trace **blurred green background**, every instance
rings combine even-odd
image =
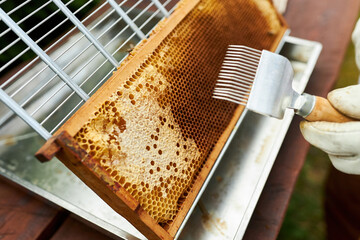
[[[330,163],[327,154],[314,147],[310,147],[305,163],[300,174],[289,205],[278,239],[281,240],[321,240],[325,239],[325,228],[323,203],[324,197],[324,187]],[[359,72],[356,66],[354,47],[352,43],[350,43],[345,56],[337,82],[333,89],[340,88],[351,85],[357,84]]]

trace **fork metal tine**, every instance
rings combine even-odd
[[[246,52],[238,51],[234,50],[230,50],[228,51],[227,51],[225,55],[227,56],[232,55],[233,55],[249,58],[255,60],[257,60],[261,58],[261,55],[253,55]]]
[[[250,84],[252,84],[254,80],[256,74],[252,75],[242,73],[238,73],[233,70],[232,72],[231,69],[227,70],[228,69],[224,69],[219,73],[219,77],[221,76],[225,76],[227,78],[231,77],[229,78],[238,79],[240,81],[242,80],[249,83]]]
[[[248,75],[240,73],[235,72],[230,69],[231,70],[222,69],[219,74],[219,76],[233,77],[234,78],[242,79],[251,83],[252,83],[254,78],[255,78],[255,74],[253,75]]]
[[[224,62],[241,62],[251,64],[251,66],[255,66],[256,69],[258,65],[258,64],[255,63],[259,61],[260,60],[254,60],[252,61],[241,58],[241,56],[237,56],[233,54],[232,55],[226,56],[224,58]]]
[[[255,49],[249,48],[245,48],[233,46],[230,45],[228,48],[228,50],[237,51],[248,52],[249,54],[260,55],[262,54],[262,51]]]
[[[228,97],[223,97],[214,95],[213,98],[223,100],[229,101],[240,105],[246,106],[246,103],[231,99],[227,98]]]
[[[231,61],[224,61],[223,64],[223,66],[230,66],[237,67],[242,70],[247,70],[253,72],[257,73],[256,72],[257,68],[255,68],[251,66],[248,65],[250,64],[245,64],[241,62]]]
[[[222,81],[230,81],[235,82],[240,85],[248,86],[249,87],[251,86],[253,82],[250,80],[245,79],[241,79],[241,77],[232,76],[231,74],[230,76],[220,75],[218,81],[222,82],[220,81],[224,80]]]
[[[246,89],[232,85],[232,84],[221,83],[217,83],[214,90],[219,91],[226,91],[235,92],[245,96],[246,95],[250,95],[250,90],[252,90],[248,88]]]
[[[248,103],[242,100],[243,99],[238,99],[230,97],[230,96],[226,94],[224,95],[215,95],[212,97],[218,97],[216,98],[221,99],[231,101],[238,103],[243,103],[241,104],[245,105]]]
[[[234,86],[238,88],[243,88],[241,89],[249,91],[251,89],[251,85],[247,85],[237,82],[236,82],[229,80],[223,80],[219,79],[216,84],[216,86],[230,86],[228,85]]]
[[[253,81],[252,79],[247,79],[240,76],[236,76],[228,74],[229,75],[221,74],[220,73],[218,81],[219,80],[223,80],[228,81],[226,80],[235,81],[242,84],[250,86],[252,85]]]
[[[256,56],[261,56],[262,52],[260,50],[259,52],[253,51],[246,49],[242,49],[231,47],[230,46],[227,50],[227,52],[231,52],[232,51],[236,52],[240,52],[251,55]]]
[[[241,53],[239,52],[244,53],[249,56],[257,57],[257,58],[261,57],[261,52],[255,52],[244,49],[238,49],[232,48],[228,48],[228,51],[231,51],[229,52],[234,51],[239,53]]]
[[[250,71],[242,70],[241,68],[235,67],[224,65],[223,65],[221,70],[232,70],[233,73],[237,73],[238,75],[248,77],[253,78],[255,77],[255,73],[254,73]]]
[[[216,88],[214,91],[214,95],[215,93],[217,94],[224,93],[235,96],[240,99],[247,100],[249,97],[249,91],[242,91],[229,88]]]
[[[216,93],[218,94],[214,94],[213,97],[215,97],[215,96],[224,100],[232,101],[238,103],[242,103],[246,105],[247,101],[245,99],[236,97],[237,96],[232,95],[228,93]]]
[[[261,54],[255,53],[256,54],[252,53],[251,53],[247,51],[243,51],[235,49],[228,49],[228,52],[227,50],[226,55],[231,54],[235,54],[244,56],[249,57],[255,59],[259,59],[261,56]]]
[[[234,79],[238,79],[238,81],[244,81],[250,83],[248,84],[252,84],[254,80],[255,76],[255,75],[252,76],[250,75],[239,73],[233,71],[229,71],[224,69],[223,71],[222,69],[219,75],[220,76],[225,76],[232,77]]]
[[[222,79],[237,80],[235,81],[240,82],[247,85],[251,85],[253,82],[253,78],[248,78],[241,76],[236,76],[236,75],[232,73],[228,73],[223,71],[219,74],[219,79]]]
[[[258,61],[261,57],[261,55],[254,55],[244,52],[235,51],[231,50],[233,51],[229,51],[224,55],[227,56],[235,55],[240,58],[238,59],[245,57],[254,61]]]
[[[248,101],[258,68],[260,59],[262,55],[262,51],[248,47],[239,45],[230,45],[225,55],[223,63],[220,70],[213,94],[213,98],[225,100],[238,104],[246,106]]]
[[[249,91],[244,91],[228,88],[221,88],[217,87],[215,91],[214,89],[214,93],[232,93],[236,95],[240,98],[244,99],[244,100],[249,98],[249,93],[250,95]]]
[[[227,53],[233,52],[238,53],[240,53],[246,55],[252,56],[258,58],[261,56],[261,52],[253,52],[246,50],[232,48],[228,48]]]
[[[244,84],[240,82],[235,82],[231,80],[228,80],[218,79],[217,84],[230,84],[239,88],[244,88],[242,89],[250,90],[252,86],[250,85]]]
[[[258,67],[258,64],[259,60],[246,57],[236,54],[227,54],[224,59],[225,60],[232,60],[238,62],[244,62],[253,66],[256,68]],[[242,58],[239,58],[240,57]]]
[[[261,50],[256,49],[242,45],[229,45],[229,48],[233,48],[240,49],[248,50],[248,51],[261,54]]]
[[[238,94],[230,92],[225,91],[221,92],[222,91],[216,91],[218,92],[214,92],[214,95],[218,96],[225,97],[233,99],[237,101],[246,103],[248,99],[247,98],[239,97]]]

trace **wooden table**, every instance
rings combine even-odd
[[[345,52],[350,40],[351,33],[358,15],[360,0],[325,0],[321,1],[305,0],[290,0],[285,17],[292,31],[291,36],[322,42],[323,50],[307,88],[307,92],[323,96],[331,89],[336,80]],[[26,190],[1,178],[0,183],[0,239],[50,239],[54,240],[67,239],[110,239],[106,235],[96,230],[95,226],[84,224],[66,211],[30,193]],[[301,119],[297,116],[292,123],[265,187],[256,208],[245,235],[244,239],[276,239],[279,231],[297,178],[304,162],[309,146],[301,136],[298,125]]]

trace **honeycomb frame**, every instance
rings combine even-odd
[[[126,186],[121,177],[116,175],[113,170],[109,170],[106,166],[99,164],[96,154],[91,153],[90,146],[84,147],[89,142],[83,143],[79,135],[84,133],[84,123],[102,111],[101,107],[111,112],[114,107],[108,99],[115,95],[121,96],[125,93],[118,90],[121,86],[126,89],[131,87],[138,79],[146,69],[146,59],[159,52],[158,47],[172,34],[174,29],[183,21],[190,12],[207,10],[202,3],[207,1],[196,1],[184,0],[170,17],[159,24],[152,34],[149,40],[143,42],[136,48],[107,82],[72,116],[36,154],[39,159],[50,159],[54,154],[71,170],[90,187],[116,211],[125,217],[145,236],[150,239],[173,239],[194,201],[210,170],[242,112],[244,107],[226,103],[222,106],[230,106],[231,117],[222,128],[217,140],[205,154],[206,161],[194,166],[193,175],[185,197],[181,199],[181,204],[178,204],[173,218],[165,224],[158,224],[159,220],[154,218],[143,203],[136,198],[129,189],[132,185]],[[270,50],[274,50],[286,29],[286,25],[282,17],[278,16],[282,25],[279,31],[271,37],[271,44],[266,47]],[[140,84],[150,92],[155,90],[164,91],[158,80],[157,85],[149,83]],[[159,123],[174,129],[179,128],[174,120],[167,119],[167,121],[162,118]],[[128,92],[126,96],[132,105],[136,104],[137,99]],[[121,132],[121,118],[117,118],[118,128]],[[174,170],[179,166],[173,164],[166,166]],[[212,18],[207,11],[202,19]],[[153,145],[151,150],[155,149],[161,155],[157,146]],[[156,139],[159,135],[152,134],[152,141]],[[139,182],[141,186],[146,187],[146,182]],[[188,145],[178,142],[179,147]],[[148,170],[158,171],[159,167]],[[226,45],[221,50],[225,54]],[[184,134],[185,141],[190,138]],[[271,33],[273,27],[269,27]],[[210,86],[208,91],[214,87]],[[222,28],[217,30],[221,32]],[[198,143],[189,145],[197,145]]]

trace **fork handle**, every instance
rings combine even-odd
[[[321,121],[336,122],[340,123],[352,121],[356,121],[355,120],[351,118],[344,115],[334,108],[328,100],[324,98],[316,96],[315,99],[315,104],[313,109],[310,113],[305,119],[309,121]]]

